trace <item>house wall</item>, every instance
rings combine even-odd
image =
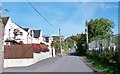
[[[27,44],[31,44],[32,42],[32,36],[30,34],[30,28],[28,31],[28,34],[29,32],[28,37]]]
[[[5,32],[4,39],[4,40],[9,39],[14,40],[14,33],[13,35],[14,29],[16,29],[21,30],[19,31],[23,33],[23,35],[20,35],[16,36],[16,39],[21,39],[19,40],[15,40],[18,42],[23,41],[23,43],[27,44],[28,42],[28,36],[27,38],[28,34],[28,33],[17,25],[11,21],[11,19],[10,17],[6,25],[4,31],[5,31],[4,34]],[[5,45],[7,44],[5,43],[4,43]],[[9,30],[10,28],[10,32]]]
[[[52,49],[51,45],[53,40],[53,37],[49,37],[49,42],[45,42],[44,40],[43,44],[44,42],[47,46],[48,45],[49,52],[52,54]]]
[[[40,36],[41,37],[37,38],[32,37],[32,43],[39,44],[42,42],[43,42],[42,31],[40,32]]]

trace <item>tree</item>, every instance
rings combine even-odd
[[[81,34],[81,35],[77,42],[77,47],[79,47],[75,50],[81,55],[85,55],[86,53],[86,34]]]
[[[106,18],[102,18],[98,19],[98,18],[94,20],[92,18],[88,23],[88,36],[89,42],[97,38],[98,38],[106,37],[107,35],[107,37],[113,34],[112,28],[114,28],[114,23],[110,20]]]

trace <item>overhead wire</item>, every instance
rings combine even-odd
[[[29,0],[26,1],[29,3],[29,4],[39,15],[41,17],[51,26],[56,29],[58,29],[58,28],[48,21],[37,9],[33,6]]]
[[[52,18],[48,16],[48,15],[42,7],[41,9],[41,6],[37,3],[39,2],[35,2],[36,4],[43,13],[50,19]],[[55,24],[56,27],[60,27],[60,25],[55,23],[54,19],[53,21],[52,19],[52,23]]]

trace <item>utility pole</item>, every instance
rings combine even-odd
[[[59,45],[60,43],[59,49],[60,47],[60,54],[62,57],[62,50],[61,39],[61,29],[59,27],[59,43],[60,41]]]
[[[0,74],[3,72],[3,68],[4,64],[3,66],[4,60],[4,49],[3,38],[4,34],[3,36],[4,32],[4,31],[3,27],[4,29],[3,25],[2,20],[0,15]]]
[[[86,20],[86,26],[85,30],[86,36],[86,47],[88,51],[88,22]]]

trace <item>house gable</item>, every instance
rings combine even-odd
[[[1,17],[2,21],[4,25],[4,27],[5,27],[9,19],[9,17]]]

